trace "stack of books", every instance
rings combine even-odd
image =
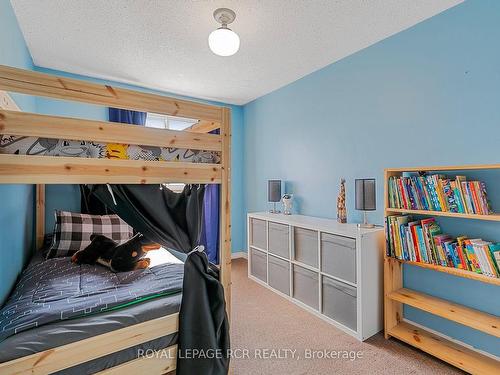
[[[447,267],[452,267],[470,271],[496,278],[500,277],[500,243],[494,243],[478,239],[470,239],[465,236],[453,237],[442,232],[441,228],[434,218],[428,218],[420,220],[413,220],[412,216],[404,215],[387,216],[385,225],[387,246],[385,254],[389,257],[394,257],[402,260],[432,264]]]
[[[390,177],[388,183],[389,203],[391,208],[414,210],[424,210],[487,215],[493,213],[488,198],[485,183],[480,181],[466,181],[466,176],[457,176],[453,179],[439,174],[432,175],[403,177]]]

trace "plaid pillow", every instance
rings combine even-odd
[[[84,249],[91,243],[90,236],[93,234],[101,234],[119,243],[129,240],[133,235],[133,228],[130,226],[117,215],[93,215],[76,213],[56,210],[55,215],[56,220],[53,238],[51,246],[47,254],[47,258],[71,256],[77,251]]]

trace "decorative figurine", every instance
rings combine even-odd
[[[337,200],[337,221],[340,223],[347,223],[347,213],[345,201],[345,179],[342,178],[341,181],[340,187],[340,191]]]
[[[282,198],[282,200],[284,207],[284,215],[291,215],[292,213],[292,208],[293,194],[284,194]]]

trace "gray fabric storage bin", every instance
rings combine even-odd
[[[284,260],[274,257],[271,254],[268,259],[269,263],[268,265],[269,269],[269,277],[268,284],[275,289],[285,294],[290,295],[290,263]]]
[[[252,245],[261,249],[267,250],[267,236],[266,221],[258,219],[252,218],[250,220],[250,227],[251,241],[250,245]]]
[[[293,297],[307,305],[317,310],[318,310],[319,306],[319,299],[318,295],[319,291],[319,278],[318,273],[296,265],[293,265]]]
[[[262,281],[267,282],[267,254],[253,248],[250,248],[250,270],[251,274]]]
[[[297,261],[313,267],[318,267],[318,233],[317,231],[294,227],[294,259]]]
[[[281,224],[272,222],[269,222],[268,226],[269,234],[269,252],[280,256],[289,259],[289,229],[288,225]]]
[[[322,294],[323,298],[322,303],[323,314],[357,332],[357,292],[356,288],[336,280],[323,276],[322,281],[322,285],[323,289]]]
[[[348,281],[349,282],[356,283],[356,243],[355,239],[351,238],[334,235],[323,233],[321,236],[321,265],[322,271],[337,278]]]

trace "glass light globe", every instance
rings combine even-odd
[[[209,46],[213,53],[220,56],[230,56],[234,54],[239,50],[240,42],[239,36],[234,32],[230,29],[222,27],[213,31],[209,36],[208,40]]]

